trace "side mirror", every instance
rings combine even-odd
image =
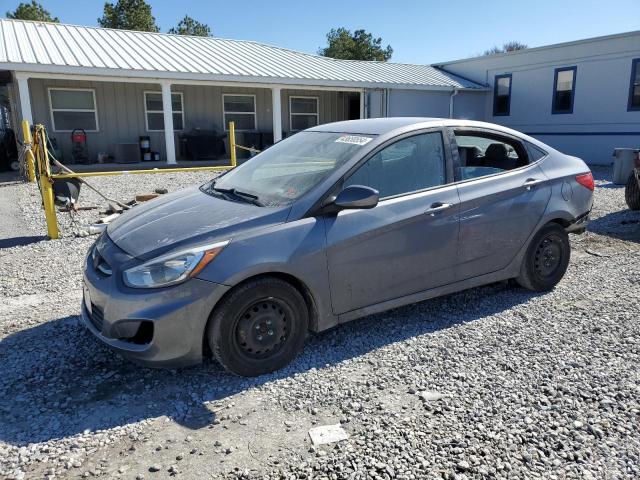
[[[375,207],[379,201],[379,192],[376,190],[370,187],[359,185],[352,185],[343,189],[337,196],[333,202],[333,204],[340,209],[369,209]]]

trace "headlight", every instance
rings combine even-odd
[[[126,285],[133,288],[157,288],[176,284],[196,275],[209,263],[216,257],[229,242],[225,241],[214,244],[173,253],[153,259],[143,264],[124,271],[123,280]]]

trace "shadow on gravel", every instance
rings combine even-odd
[[[191,429],[204,428],[214,420],[216,407],[204,402],[217,401],[220,406],[231,395],[262,384],[364,355],[387,345],[420,335],[425,335],[463,323],[476,321],[490,315],[497,314],[533,298],[536,294],[499,283],[420,303],[364,318],[309,337],[302,353],[291,365],[276,373],[252,379],[240,378],[227,373],[215,362],[208,360],[202,365],[182,370],[158,370],[141,367],[120,357],[97,342],[76,316],[65,317],[12,334],[0,341],[0,441],[19,445],[73,436],[87,430],[109,429],[133,422],[165,415]]]
[[[0,249],[9,248],[17,246],[22,246],[27,245],[41,241],[46,239],[46,236],[23,236],[19,237],[15,237],[11,238],[0,239]]]
[[[640,211],[634,211],[627,209],[609,213],[600,217],[590,220],[588,226],[588,230],[597,234],[627,241],[631,241],[640,243]]]

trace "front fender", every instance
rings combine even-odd
[[[242,237],[232,239],[228,246],[197,276],[201,279],[230,286],[235,286],[253,277],[268,274],[282,274],[295,278],[298,282],[306,287],[313,300],[318,321],[317,330],[323,330],[337,324],[337,319],[332,313],[326,254],[326,239],[324,223],[319,219],[312,217],[274,226],[248,233]]]

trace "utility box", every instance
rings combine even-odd
[[[626,184],[628,178],[635,166],[635,160],[640,153],[640,149],[626,148],[615,148],[613,154],[614,158],[613,171],[613,183],[621,185]]]

